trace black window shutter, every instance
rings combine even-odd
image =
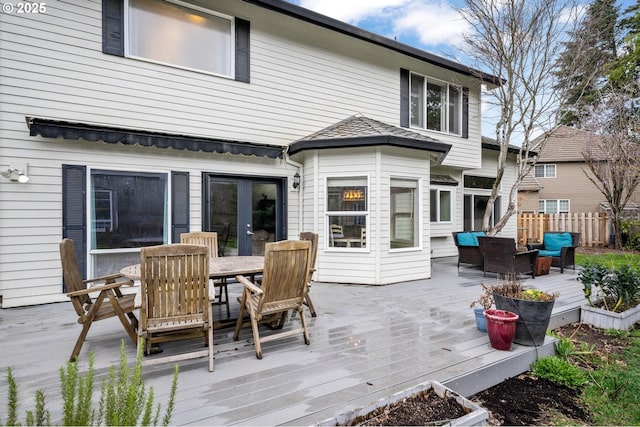
[[[189,231],[189,172],[174,172],[171,173],[172,191],[172,204],[171,208],[172,216],[172,242],[176,243],[180,242],[180,234]]]
[[[250,22],[236,17],[235,22],[235,42],[236,46],[235,57],[235,80],[250,83]]]
[[[462,103],[462,138],[469,138],[469,88],[463,87],[462,96],[463,96]]]
[[[62,234],[63,238],[69,238],[73,240],[78,264],[82,277],[86,280],[86,247],[87,243],[86,210],[86,167],[79,165],[62,165],[62,221],[63,227]]]
[[[409,110],[410,106],[409,93],[409,86],[410,74],[409,70],[404,69],[400,69],[400,126],[405,127],[410,127],[410,114]]]
[[[124,56],[124,0],[102,0],[102,24],[103,46],[103,53],[119,56]]]

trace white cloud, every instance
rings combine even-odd
[[[458,45],[462,40],[461,34],[467,27],[465,23],[446,0],[290,0],[303,7],[333,18],[356,25],[363,21],[368,20],[375,23],[376,32],[389,37],[396,37],[400,40],[418,41],[420,45],[426,46],[447,45]]]
[[[394,29],[398,34],[407,33],[412,33],[416,35],[421,44],[428,46],[432,46],[444,44],[453,46],[462,44],[462,34],[467,28],[467,24],[453,8],[447,2],[429,3],[422,1],[415,1],[402,10],[402,14],[394,22]]]
[[[298,4],[303,7],[345,22],[356,23],[368,17],[379,15],[389,8],[395,8],[400,7],[408,3],[408,0],[299,0]]]

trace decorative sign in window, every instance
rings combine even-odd
[[[363,201],[365,200],[365,196],[363,191],[358,189],[348,189],[343,192],[343,201]]]

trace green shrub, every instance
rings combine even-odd
[[[608,268],[601,264],[587,264],[579,273],[577,278],[582,284],[585,297],[590,305],[595,305],[597,301],[602,305],[605,310],[616,312],[622,312],[636,305],[640,297],[640,273],[635,269],[626,264],[621,265],[616,268]],[[599,287],[599,293],[594,297],[594,287]]]
[[[587,376],[582,370],[565,359],[557,356],[551,356],[539,359],[532,365],[532,374],[538,377],[547,379],[556,383],[562,384],[572,388],[577,388],[587,383]]]
[[[128,364],[123,340],[120,351],[120,361],[117,369],[111,365],[108,378],[102,382],[101,395],[98,409],[95,408],[93,399],[94,377],[93,354],[90,354],[88,372],[84,377],[80,375],[77,362],[68,362],[65,367],[60,368],[60,383],[63,402],[63,425],[161,425],[169,425],[174,407],[179,369],[176,364],[167,406],[161,421],[161,405],[158,404],[154,411],[154,395],[152,387],[147,391],[142,379],[142,367],[143,344],[142,339],[138,346],[136,363],[132,373]],[[39,389],[36,393],[36,405],[34,410],[26,410],[25,425],[51,425],[49,412],[45,407],[45,395]],[[20,425],[17,414],[18,410],[18,396],[17,385],[10,366],[7,370],[8,394],[8,408],[6,425]]]
[[[626,243],[624,237],[623,239],[624,247],[633,250],[640,250],[640,221],[634,220],[621,220],[621,229],[623,236],[626,236]]]

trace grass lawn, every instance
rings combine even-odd
[[[617,268],[625,264],[629,265],[635,269],[640,270],[640,253],[634,252],[619,252],[621,251],[613,252],[603,252],[591,253],[576,253],[575,257],[576,265],[595,264],[593,263],[601,264],[609,268]]]

